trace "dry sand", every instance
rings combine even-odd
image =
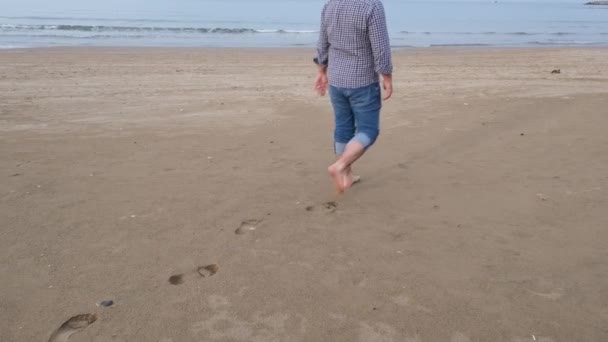
[[[355,168],[364,180],[344,196],[336,196],[325,168],[332,159],[332,115],[328,99],[312,95],[314,69],[309,50],[247,50],[78,48],[0,51],[0,341],[44,341],[69,317],[84,313],[98,314],[98,321],[71,337],[70,341],[370,341],[446,342],[487,341],[608,341],[608,49],[414,49],[395,52],[396,94],[384,107],[380,141]],[[199,266],[218,264],[217,274],[203,278],[195,272]],[[95,302],[113,299],[114,308],[98,308]],[[184,274],[179,285],[169,284],[169,277]]]

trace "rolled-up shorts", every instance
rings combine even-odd
[[[335,116],[334,145],[334,150],[337,155],[343,154],[347,144],[352,141],[357,141],[366,149],[374,144],[379,134],[379,118],[382,105],[380,85],[378,82],[363,87],[352,89],[330,86],[329,92]]]

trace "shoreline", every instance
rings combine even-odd
[[[317,48],[306,46],[272,47],[198,47],[176,46],[163,47],[161,46],[54,46],[52,47],[23,47],[0,49],[0,53],[5,52],[34,51],[83,51],[90,50],[91,52],[107,50],[112,51],[181,51],[189,50],[194,51],[240,51],[244,52],[267,51],[285,52],[309,50],[314,52]],[[526,51],[549,50],[553,51],[558,50],[608,50],[608,44],[606,45],[546,45],[524,46],[463,45],[448,45],[421,47],[409,46],[391,47],[392,51],[396,52],[414,50],[426,51],[439,50],[473,50],[482,51],[486,50],[499,51]]]

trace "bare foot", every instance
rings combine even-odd
[[[346,185],[351,182],[348,180],[348,176],[346,167],[342,163],[337,162],[328,167],[328,171],[334,182],[335,187],[338,193],[342,193],[350,185]]]
[[[355,177],[351,174],[350,170],[348,171],[347,171],[343,179],[343,190],[346,190],[352,187],[352,186],[355,182]]]
[[[353,185],[360,182],[362,177],[355,175],[352,174],[352,169],[350,166],[346,168],[347,179],[350,181],[346,183],[347,187],[345,188],[349,188]]]

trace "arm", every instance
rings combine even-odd
[[[391,54],[390,41],[386,22],[386,18],[384,8],[381,2],[377,1],[373,6],[368,19],[368,34],[371,45],[374,58],[374,63],[375,71],[382,76],[382,85],[385,91],[385,100],[389,99],[392,94],[392,72],[393,70]]]
[[[327,27],[324,19],[327,6],[327,4],[323,9],[321,17],[321,22],[320,26],[319,37],[317,45],[317,56],[315,60],[320,69],[326,69],[328,64],[329,46],[330,46],[327,31]]]
[[[321,17],[321,23],[318,43],[317,44],[317,57],[315,58],[315,62],[318,67],[318,73],[316,79],[315,85],[315,89],[318,95],[322,96],[326,94],[328,84],[327,73],[328,62],[329,48],[330,45],[328,40],[327,29],[324,18],[325,16],[326,7],[324,7]]]

